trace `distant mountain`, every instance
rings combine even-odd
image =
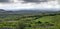
[[[5,10],[4,9],[0,9],[0,12],[4,12]]]
[[[5,12],[5,10],[4,9],[0,9],[0,14],[6,13]]]
[[[57,11],[47,10],[31,10],[33,9],[29,10],[23,10],[11,11],[7,11],[3,9],[0,9],[0,14],[34,14],[45,13],[53,13]]]

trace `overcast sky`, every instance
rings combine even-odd
[[[35,9],[33,8],[38,9],[43,9],[48,8],[46,9],[50,8],[51,9],[52,8],[59,9],[60,5],[59,3],[60,1],[58,0],[0,0],[0,9]]]

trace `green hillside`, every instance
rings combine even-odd
[[[51,14],[49,14],[47,15],[48,14],[42,15],[26,15],[14,14],[7,14],[9,15],[6,14],[2,15],[1,13],[0,15],[0,29],[8,29],[6,28],[10,29],[8,28],[13,29],[60,29],[60,15],[56,14],[52,14],[54,15]]]

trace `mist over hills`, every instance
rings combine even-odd
[[[7,11],[3,9],[0,9],[0,14],[34,14],[45,13],[52,13],[59,12],[52,9],[44,10],[36,10],[38,9],[34,10],[32,9],[28,10],[24,9],[26,10],[21,10],[11,11]]]

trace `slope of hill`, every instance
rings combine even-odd
[[[0,11],[0,29],[60,29],[60,11],[52,11],[40,10],[25,10],[13,11],[6,11],[2,9]],[[41,13],[41,14],[40,15],[40,13]],[[21,14],[22,14],[22,15],[21,16]],[[26,14],[26,15],[25,16],[25,14]],[[29,14],[29,15],[28,16],[28,14]],[[35,15],[32,15],[33,14]]]
[[[29,17],[27,14],[25,17],[24,15],[21,16],[20,14],[18,15],[18,14],[15,15],[15,14],[12,15],[10,13],[9,15],[6,15],[3,17],[0,16],[0,28],[4,29],[3,28],[6,29],[6,28],[12,28],[12,29],[60,29],[60,15],[45,15],[44,13],[43,15],[30,15]],[[4,15],[4,14],[2,16]],[[1,15],[1,14],[0,14]]]

